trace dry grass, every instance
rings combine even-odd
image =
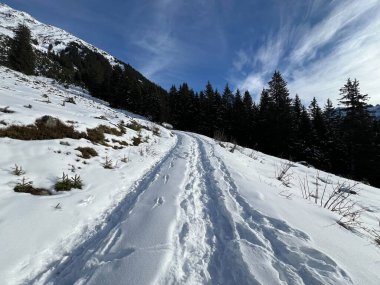
[[[126,125],[129,128],[137,132],[141,131],[142,127],[142,125],[133,120],[131,122]]]
[[[87,129],[87,139],[94,143],[98,143],[103,144],[105,143],[105,133],[117,136],[121,136],[123,135],[122,131],[118,130],[117,128],[113,128],[105,125],[99,125],[98,127],[90,129]]]
[[[133,145],[136,146],[140,145],[142,143],[142,139],[141,136],[136,136],[138,137],[134,137],[133,140]]]
[[[107,155],[105,158],[105,162],[103,164],[103,168],[108,169],[113,169],[115,168],[113,164],[113,162]]]
[[[8,137],[13,139],[26,140],[37,140],[60,139],[66,138],[79,139],[85,137],[85,134],[80,132],[75,131],[74,126],[68,126],[58,119],[48,116],[44,116],[44,117],[37,119],[33,125],[20,126],[16,125],[12,125],[2,129],[0,129],[0,137]]]
[[[92,157],[98,156],[98,154],[95,149],[94,149],[90,147],[79,147],[74,150],[77,150],[81,152],[81,153],[80,157],[86,159],[88,159]]]
[[[12,173],[17,176],[20,176],[25,174],[25,172],[22,167],[23,166],[20,166],[16,164],[15,163],[15,167],[13,169]]]
[[[9,109],[9,106],[1,108],[0,107],[0,112],[5,113],[15,113],[15,111]]]

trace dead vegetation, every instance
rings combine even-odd
[[[11,125],[0,129],[0,137],[7,137],[20,140],[38,140],[61,139],[68,138],[75,139],[79,139],[83,138],[88,140],[95,144],[101,144],[106,145],[106,141],[105,134],[109,134],[117,136],[123,136],[125,129],[116,128],[104,125],[100,125],[94,128],[88,128],[86,133],[84,132],[79,132],[75,130],[73,125],[68,125],[56,118],[46,115],[36,120],[34,124],[26,125]],[[121,145],[126,145],[126,142],[120,142]]]
[[[226,142],[227,140],[227,136],[226,138],[225,134],[223,130],[216,130],[214,133],[214,139],[217,141],[222,142]]]
[[[126,163],[127,163],[131,160],[125,155],[121,158],[121,162]]]
[[[136,146],[140,145],[142,142],[142,140],[141,135],[139,135],[133,138],[133,145]]]
[[[103,168],[108,169],[114,169],[115,167],[112,160],[107,156],[106,155],[104,163],[102,164],[103,166]]]
[[[284,186],[289,187],[293,173],[290,170],[291,166],[292,168],[292,163],[290,162],[285,162],[281,164],[279,165],[281,166],[276,166],[276,168],[275,175],[277,180],[281,181]]]
[[[123,132],[119,129],[111,127],[104,125],[100,125],[96,127],[91,129],[89,127],[87,130],[87,139],[94,143],[105,144],[106,142],[104,133],[105,134],[109,134],[117,136],[122,136]]]
[[[142,128],[142,125],[133,120],[130,123],[126,124],[126,127],[133,130],[137,132],[140,132]]]
[[[2,129],[0,129],[0,137],[8,137],[13,139],[26,140],[37,140],[60,139],[66,138],[79,139],[85,137],[85,133],[76,132],[73,126],[68,126],[58,119],[50,116],[44,116],[34,121],[36,122],[32,125],[21,126],[17,125],[12,125]]]
[[[23,166],[20,166],[16,164],[15,165],[15,166],[12,171],[13,174],[17,176],[20,176],[25,174],[25,172],[22,167]]]
[[[1,108],[0,107],[0,112],[5,113],[15,113],[15,111],[9,109],[9,106]]]
[[[69,97],[65,99],[64,102],[65,103],[66,103],[76,104],[74,97]]]
[[[74,150],[78,150],[81,154],[82,155],[78,156],[84,159],[89,159],[93,157],[98,156],[98,154],[95,149],[94,149],[90,147],[79,147]]]

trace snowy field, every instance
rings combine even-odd
[[[33,124],[36,119],[46,115],[58,118],[82,132],[100,125],[115,127],[123,120],[126,126],[141,125],[141,130],[136,131],[128,127],[122,136],[106,134],[107,144],[94,144],[85,138],[25,141],[0,137],[0,276],[1,284],[343,284],[380,284],[380,247],[374,243],[380,227],[380,190],[360,183],[356,183],[297,163],[292,163],[251,150],[190,133],[168,130],[131,114],[109,108],[105,103],[91,98],[85,91],[75,87],[64,88],[49,79],[25,76],[0,66],[0,111],[0,127]],[[322,207],[335,190],[356,191],[346,199],[353,205],[351,211],[360,213],[350,230],[342,226],[351,222],[349,218],[342,218],[343,213]],[[64,171],[70,176],[80,175],[84,184],[82,189],[74,189],[68,192],[56,192],[53,186]],[[47,189],[53,195],[37,196],[26,193],[17,193],[12,190],[23,177],[33,182],[33,186]],[[92,147],[99,155],[88,159],[82,158],[76,147]],[[112,160],[113,169],[104,169],[105,158]],[[19,176],[15,175],[15,163],[25,172]],[[136,137],[142,137],[141,144],[132,145]],[[72,97],[76,104],[62,102]],[[277,179],[284,169],[288,169],[281,179]]]

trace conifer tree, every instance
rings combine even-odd
[[[369,112],[367,103],[368,95],[360,93],[359,83],[355,78],[352,82],[349,78],[346,84],[340,89],[341,95],[340,102],[344,107],[345,115],[342,122],[342,129],[346,147],[347,145],[347,158],[349,174],[355,178],[360,179],[367,176],[369,171],[371,172],[369,161],[371,161],[375,152],[373,141],[375,136],[373,126],[373,122]]]
[[[269,82],[269,87],[268,91],[271,98],[274,104],[274,111],[272,115],[274,120],[272,127],[272,141],[271,143],[272,153],[276,155],[288,156],[290,152],[292,136],[292,127],[291,104],[291,100],[289,96],[289,92],[287,88],[287,84],[279,71],[275,71],[272,78]]]
[[[35,70],[35,54],[31,42],[31,33],[28,27],[20,24],[16,29],[14,38],[11,41],[10,52],[9,50],[8,60],[11,68],[17,71],[23,72],[28,75],[34,74]]]
[[[226,84],[222,96],[222,111],[223,123],[224,127],[223,128],[224,134],[228,136],[228,137],[231,136],[232,132],[232,125],[234,97],[234,96],[228,84]]]
[[[261,93],[259,105],[258,109],[259,109],[258,113],[257,126],[257,133],[258,149],[265,152],[271,153],[272,149],[271,148],[272,133],[273,131],[272,127],[274,123],[273,119],[274,107],[274,103],[267,89],[263,89]]]

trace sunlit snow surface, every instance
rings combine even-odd
[[[312,188],[318,171],[295,163],[291,169],[292,176],[288,188],[276,179],[276,173],[283,160],[239,147],[232,154],[229,150],[234,147],[199,135],[160,128],[160,137],[144,128],[141,135],[147,138],[147,142],[119,150],[91,143],[85,140],[19,141],[0,137],[0,249],[0,278],[3,284],[378,284],[380,279],[380,251],[365,231],[351,232],[337,225],[338,215],[302,198],[299,181],[307,176]],[[80,132],[103,123],[112,127],[122,120],[130,123],[134,115],[109,108],[105,103],[91,98],[85,91],[73,86],[66,89],[46,78],[28,77],[0,67],[0,109],[7,106],[15,113],[0,113],[0,120],[7,124],[30,124],[43,115],[50,115],[72,123]],[[33,181],[35,186],[51,189],[62,172],[80,174],[85,185],[83,189],[42,197],[13,192],[13,187],[21,178],[11,173],[15,163],[22,166],[28,179]],[[378,229],[380,205],[379,190],[359,183],[356,188],[359,194],[354,196],[358,206],[367,208],[360,220],[369,228]],[[89,159],[85,165],[75,149],[78,145],[96,148],[100,156]],[[343,179],[321,171],[318,176],[329,184],[328,189]],[[112,139],[124,140],[131,144],[138,132],[128,129],[123,138],[107,135],[112,146]],[[116,165],[115,169],[104,169],[102,165],[107,155]],[[152,129],[154,125],[142,118],[133,119]],[[61,104],[67,97],[75,97],[76,104]],[[120,162],[125,155],[130,162]],[[60,144],[61,141],[69,142],[70,146]],[[60,202],[59,210],[54,207]]]
[[[0,3],[0,35],[3,35],[11,37],[14,35],[13,31],[20,24],[24,24],[31,30],[32,38],[38,41],[34,46],[34,47],[43,52],[47,52],[50,44],[53,46],[51,51],[57,53],[65,49],[69,43],[74,42],[85,46],[91,50],[98,52],[108,59],[111,64],[114,65],[118,62],[114,57],[105,52],[61,29],[53,26],[42,23],[35,19],[27,13],[16,10],[4,4]]]
[[[355,209],[365,209],[359,219],[364,228],[351,232],[337,225],[339,215],[302,198],[300,182],[308,179],[311,191],[318,185],[321,190],[327,182],[327,196],[338,183],[355,183],[333,175],[294,163],[291,168],[288,187],[276,179],[279,170],[286,161],[237,146],[232,154],[233,145],[219,142],[196,134],[168,130],[159,126],[159,137],[151,131],[156,125],[142,118],[126,112],[109,108],[106,103],[91,97],[85,90],[72,86],[67,89],[49,79],[38,77],[28,77],[0,66],[0,108],[9,107],[14,113],[0,113],[0,128],[16,124],[21,125],[30,124],[44,115],[54,116],[81,131],[104,124],[114,128],[122,119],[126,124],[134,120],[146,127],[141,132],[144,143],[132,147],[133,139],[139,133],[129,128],[123,137],[106,135],[110,146],[94,145],[85,139],[77,140],[69,139],[37,141],[21,141],[0,137],[0,284],[343,284],[380,284],[380,252],[368,230],[380,230],[380,190],[360,183],[354,188],[359,194],[352,197],[356,203]],[[55,52],[62,50],[73,40],[105,55],[113,65],[117,60],[104,52],[60,29],[40,23],[27,14],[0,4],[0,35],[13,36],[12,30],[20,23],[27,24],[37,42],[36,48],[45,52],[51,43]],[[49,189],[55,195],[40,197],[14,192],[13,188],[21,178],[11,173],[16,164],[23,167],[25,177],[35,186]],[[84,182],[83,189],[57,194],[52,188],[63,172],[72,175],[79,174]],[[100,155],[85,161],[79,157],[78,146],[93,147]],[[105,157],[112,160],[115,169],[103,169]],[[123,140],[131,146],[116,150],[112,147],[120,145],[114,140]],[[62,103],[68,97],[74,97],[76,104]],[[122,162],[122,158],[128,158],[128,163]]]

